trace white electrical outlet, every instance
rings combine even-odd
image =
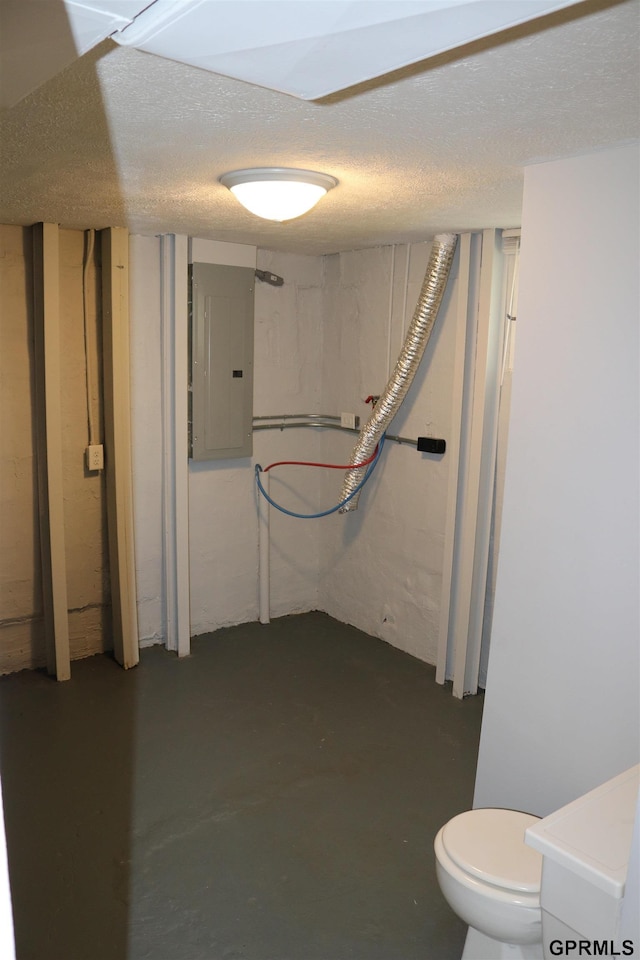
[[[96,444],[90,445],[86,448],[86,455],[87,469],[90,471],[98,471],[104,469],[104,448],[102,444]]]
[[[358,428],[359,417],[353,413],[343,412],[341,414],[341,425],[343,428],[354,429]]]

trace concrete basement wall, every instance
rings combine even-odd
[[[322,609],[433,663],[439,614],[448,461],[398,446],[386,450],[383,468],[364,493],[358,514],[301,522],[271,510],[271,616]],[[255,414],[354,412],[366,419],[370,409],[362,403],[367,394],[382,392],[397,356],[422,283],[430,245],[418,244],[410,247],[380,248],[323,258],[259,251],[257,266],[285,277],[284,287],[256,283]],[[3,228],[3,358],[7,364],[3,402],[2,523],[7,550],[3,550],[0,671],[44,664],[34,462],[30,231],[17,227]],[[258,617],[258,534],[254,464],[286,459],[347,461],[355,437],[331,431],[291,430],[256,432],[253,459],[190,465],[191,630],[194,635]],[[61,312],[64,343],[63,388],[65,515],[72,657],[84,656],[104,648],[110,638],[103,477],[85,472],[83,456],[87,441],[82,304],[83,232],[61,230]],[[132,423],[138,616],[141,645],[164,641],[163,530],[162,362],[160,328],[160,241],[152,237],[131,237],[131,279]],[[450,437],[450,389],[456,285],[452,283],[418,378],[391,431]],[[336,503],[343,474],[295,467],[272,473],[272,495],[290,509],[311,513]],[[93,357],[100,335],[97,259],[89,274]],[[93,407],[99,423],[102,408],[96,394]]]
[[[527,168],[525,175],[518,327],[500,554],[487,686],[474,805],[516,807],[543,816],[638,762],[640,751],[639,578],[640,401],[639,394],[639,149],[635,146]]]
[[[352,624],[431,664],[436,662],[442,578],[449,458],[418,453],[414,447],[387,443],[376,472],[363,491],[357,512],[323,521],[320,593],[320,607],[336,618]],[[362,401],[370,394],[381,394],[399,354],[421,290],[430,250],[429,243],[355,251],[327,258],[323,384],[323,406],[333,411],[355,411],[365,422],[372,409]],[[414,438],[421,434],[452,440],[451,415],[458,263],[456,257],[443,303],[419,371],[402,407],[389,429],[389,433]],[[326,439],[323,449],[347,462],[355,439],[339,436]],[[324,499],[336,501],[342,477],[326,477]]]
[[[449,459],[419,454],[412,447],[389,446],[381,470],[364,493],[357,514],[299,521],[271,509],[271,615],[275,617],[319,608],[433,664],[436,656]],[[256,282],[255,319],[254,408],[255,415],[353,412],[365,419],[372,409],[363,403],[367,394],[381,392],[394,365],[423,282],[430,244],[369,249],[326,258],[258,251],[258,267],[284,277],[282,288]],[[255,432],[253,459],[189,464],[191,632],[194,636],[230,624],[258,619],[258,530],[254,464],[290,459],[347,462],[355,439],[353,435],[304,429]],[[140,633],[142,645],[164,640],[162,588],[162,515],[161,364],[159,326],[159,241],[153,238],[131,237],[132,383],[137,584]],[[451,439],[451,400],[457,283],[451,282],[419,375],[391,431],[414,437],[425,434]],[[271,495],[289,509],[310,514],[337,503],[343,472],[287,467],[271,473]]]
[[[40,665],[45,663],[39,552],[37,473],[35,454],[33,319],[31,280],[32,263],[29,231],[15,226],[1,226],[0,231],[0,345],[0,433],[2,440],[0,451],[0,525],[3,545],[0,555],[0,669],[3,673],[31,664]]]
[[[2,322],[0,333],[2,372],[0,406],[1,411],[0,512],[3,546],[0,556],[0,673],[45,664],[39,545],[34,408],[33,303],[32,292],[31,229],[4,225],[0,229],[0,294]],[[84,234],[80,230],[60,232],[60,314],[63,343],[62,364],[63,471],[65,532],[71,658],[76,659],[110,647],[110,602],[103,475],[86,472],[83,455],[88,442],[82,288]],[[96,254],[88,274],[90,338],[94,368],[99,368],[100,319],[98,306],[100,297]],[[100,384],[97,380],[92,404],[97,425],[101,422]]]
[[[71,659],[75,659],[111,649],[111,613],[106,506],[105,475],[101,472],[90,472],[86,469],[85,452],[88,443],[85,341],[83,319],[83,273],[84,235],[82,231],[60,230],[60,313],[63,350],[62,399],[65,539]],[[93,370],[97,375],[93,388],[91,404],[97,442],[104,442],[102,419],[102,378],[100,374],[102,360],[101,287],[99,273],[99,239],[98,248],[87,271],[88,348]]]

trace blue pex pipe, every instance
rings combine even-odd
[[[270,505],[286,515],[299,519],[315,519],[324,517],[332,514],[338,511],[354,497],[359,492],[369,479],[378,462],[384,445],[385,435],[383,434],[380,439],[377,453],[374,459],[368,467],[364,476],[354,489],[348,496],[335,506],[329,509],[317,513],[307,514],[296,513],[283,507],[271,498],[264,488],[259,475],[264,471],[260,464],[256,464],[255,469],[256,482],[259,490],[263,497],[268,501]]]

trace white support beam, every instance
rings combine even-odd
[[[477,691],[492,512],[492,504],[497,435],[500,362],[502,354],[502,335],[504,328],[500,314],[501,269],[500,236],[495,229],[483,231],[473,375],[467,382],[472,385],[468,441],[463,456],[463,473],[460,478],[461,500],[459,507],[458,532],[456,536],[458,559],[455,598],[455,616],[449,639],[455,648],[453,666],[453,695],[459,698]]]
[[[469,620],[468,649],[463,684],[465,693],[477,693],[491,536],[494,519],[493,508],[499,416],[501,365],[504,345],[503,286],[503,262],[501,232],[493,229],[483,231],[483,252],[479,304],[479,316],[483,318],[482,386],[481,401],[482,431],[478,483],[474,565]]]
[[[113,227],[101,230],[102,254],[105,448],[108,531],[113,617],[114,653],[117,660],[125,669],[137,665],[139,658],[135,574],[131,449],[129,347],[128,233],[126,229]]]
[[[449,470],[443,562],[443,571],[436,669],[436,681],[442,685],[447,678],[447,660],[450,619],[452,615],[451,607],[454,572],[456,526],[458,499],[458,477],[460,465],[464,387],[465,379],[465,361],[471,264],[471,234],[464,234],[459,237],[458,252],[456,327],[454,365],[452,374],[451,438],[447,447]]]
[[[57,224],[39,223],[33,226],[35,350],[36,384],[38,485],[40,538],[47,671],[59,680],[70,679],[70,661],[63,494],[61,391],[60,361],[61,357],[59,295],[59,233]]]
[[[163,500],[164,578],[166,646],[182,657],[190,654],[189,533],[188,516],[188,240],[186,236],[166,235],[161,237],[161,282],[163,445]]]

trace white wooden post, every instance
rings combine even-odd
[[[473,275],[478,267],[477,258],[472,257],[470,274],[471,294],[467,316],[465,392],[462,410],[459,470],[455,471],[458,490],[455,508],[455,535],[450,566],[451,578],[449,595],[452,606],[447,625],[447,657],[445,661],[446,679],[452,679],[454,697],[477,693],[492,514],[493,487],[495,474],[501,357],[504,327],[502,314],[502,260],[499,231],[491,229],[483,231],[477,283]],[[450,523],[445,547],[451,550]],[[440,641],[444,647],[444,624],[442,622]],[[442,675],[442,665],[439,661],[438,680]]]
[[[500,232],[492,229],[483,231],[483,248],[480,281],[478,316],[478,336],[472,432],[473,491],[471,495],[475,504],[475,544],[469,606],[467,650],[464,666],[456,660],[456,674],[454,678],[454,691],[456,696],[477,692],[492,522],[499,414],[500,379],[505,327],[502,312],[502,275],[503,263]]]
[[[258,491],[256,495],[258,499],[259,578],[259,620],[261,624],[270,624],[270,504]],[[270,489],[270,474],[262,472],[261,481],[265,490],[269,495]]]
[[[442,587],[437,654],[436,681],[442,684],[447,678],[450,620],[452,616],[451,604],[454,575],[456,524],[458,513],[458,481],[462,435],[463,400],[465,379],[465,358],[470,291],[471,258],[472,254],[472,238],[470,234],[464,234],[459,238],[458,257],[456,328],[452,393],[451,422],[451,438],[447,445],[449,464],[446,523],[445,528]]]
[[[163,511],[165,612],[166,646],[182,657],[190,654],[189,536],[188,495],[188,240],[186,236],[165,235],[160,238],[161,281],[163,448]]]

